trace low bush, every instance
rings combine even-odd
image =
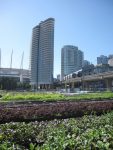
[[[4,103],[0,104],[0,123],[8,122],[13,121],[32,121],[39,120],[37,121],[46,120],[51,120],[55,118],[59,119],[64,118],[76,117],[80,117],[84,115],[85,114],[89,114],[94,113],[98,115],[102,114],[103,112],[107,112],[113,110],[113,101],[109,100],[111,101],[105,100],[107,101],[78,101],[80,102],[72,101],[66,101],[48,102],[34,102],[36,101],[31,102],[31,101],[27,103],[25,100],[25,103],[21,102],[21,103],[14,102]]]
[[[12,122],[0,125],[0,149],[12,149],[27,150],[27,149],[31,150],[35,149],[36,150],[48,150],[52,149],[57,150],[84,150],[84,149],[88,150],[92,149],[93,150],[108,150],[113,149],[113,112],[111,112],[101,116],[97,116],[93,115],[88,116],[86,115],[80,118],[76,119],[65,119],[49,121],[35,122],[26,123],[24,122],[20,123],[16,123]]]

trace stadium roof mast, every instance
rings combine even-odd
[[[11,57],[10,68],[11,70],[12,68],[12,62],[13,54],[13,50],[12,48]]]
[[[21,70],[23,70],[23,61],[24,57],[24,53],[23,51],[22,55],[20,67]]]
[[[23,51],[22,55],[20,67],[20,82],[23,83],[23,61],[24,57],[24,53]]]
[[[1,47],[0,49],[0,69],[1,67]]]

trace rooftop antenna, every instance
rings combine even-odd
[[[10,68],[11,70],[12,68],[12,60],[13,54],[13,50],[12,48],[11,57]]]

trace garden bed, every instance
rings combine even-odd
[[[113,100],[109,100],[105,99],[101,101],[98,100],[94,101],[86,101],[88,100],[81,101],[75,102],[77,101],[64,101],[48,102],[28,101],[27,103],[25,102],[17,102],[1,103],[0,106],[0,123],[11,122],[11,121],[20,122],[24,121],[28,122],[38,120],[38,121],[45,120],[51,120],[55,118],[60,119],[75,117],[79,117],[84,115],[85,114],[95,114],[99,115],[103,113],[103,112],[107,112],[111,110],[113,110]]]
[[[113,148],[113,111],[111,112],[100,116],[92,115],[86,115],[82,117],[78,118],[63,119],[59,119],[59,120],[55,119],[51,121],[44,121],[38,122],[38,121],[26,123],[27,122],[12,122],[0,125],[0,150],[51,150],[82,150],[112,150]]]

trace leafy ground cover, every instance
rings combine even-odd
[[[25,100],[23,101],[28,100],[44,101],[56,101],[71,100],[95,100],[100,99],[98,100],[109,99],[113,99],[113,92],[108,92],[94,93],[80,94],[76,94],[72,96],[68,96],[64,94],[50,93],[25,93],[27,92],[23,93],[11,92],[9,93],[3,94],[2,98],[1,96],[1,101],[12,101]]]
[[[37,121],[28,123],[22,122],[12,122],[0,125],[0,150],[58,150],[113,150],[113,110],[112,112],[105,114],[101,116],[91,115],[87,116],[87,115],[77,119],[64,119],[48,121],[43,121],[39,122]],[[14,108],[12,105],[14,103],[5,104],[0,103],[0,114],[1,120],[6,119],[6,122],[10,116],[14,118],[20,116],[20,119],[27,116],[32,117],[37,117],[37,113],[43,116],[41,113],[45,113],[49,117],[50,113],[52,115],[60,115],[59,113],[60,109],[64,116],[68,114],[65,112],[74,113],[76,109],[84,111],[86,107],[91,111],[95,106],[93,102],[91,105],[85,105],[85,103],[80,102],[75,106],[69,101],[70,106],[65,103],[59,103],[57,107],[56,103],[55,106],[57,111],[55,112],[54,104],[52,104],[50,109],[46,104],[46,108],[41,106],[37,110],[37,106],[33,104],[32,110],[30,104],[27,108],[26,104],[22,106],[22,104],[18,104],[18,106],[14,104]],[[111,92],[98,93],[82,94],[83,95],[66,96],[62,94],[50,93],[17,93],[10,93],[4,94],[1,98],[1,102],[6,101],[6,102],[19,101],[19,100],[24,101],[28,100],[45,101],[61,101],[68,100],[66,101],[74,100],[72,101],[81,100],[94,100],[98,99],[100,100],[109,99],[113,99],[113,93]],[[102,111],[102,110],[106,104],[105,110],[112,106],[111,105],[110,101],[102,105],[98,102],[96,102],[98,111]],[[21,107],[23,110],[22,112]],[[18,113],[21,115],[19,116]],[[49,111],[49,115],[48,114]]]
[[[24,93],[25,92],[21,93],[13,92],[15,93],[9,92],[11,93],[4,94],[2,98],[1,97],[1,102],[2,100],[5,101],[3,100],[8,101],[16,100],[14,101],[23,100],[34,100],[41,101],[56,100],[62,100],[66,97],[65,96],[61,94],[51,93],[34,93],[30,92],[32,93],[27,93],[26,92]]]
[[[12,150],[16,149],[17,150],[65,150],[112,150],[113,148],[113,110],[112,112],[99,116],[92,115],[88,116],[86,115],[80,118],[75,119],[73,118],[69,119],[65,119],[49,121],[35,122],[26,123],[24,122],[20,123],[16,123],[12,122],[0,125],[0,150],[8,150],[6,149]]]
[[[0,104],[0,123],[10,122],[13,121],[17,122],[18,121],[20,122],[25,121],[27,122],[32,121],[36,121],[57,119],[61,119],[75,117],[80,117],[84,115],[85,114],[95,114],[99,115],[106,112],[113,110],[113,101],[109,100],[105,100],[107,101],[80,101],[78,102],[74,101],[70,101],[44,102],[36,103],[38,102],[18,103],[13,102]]]

